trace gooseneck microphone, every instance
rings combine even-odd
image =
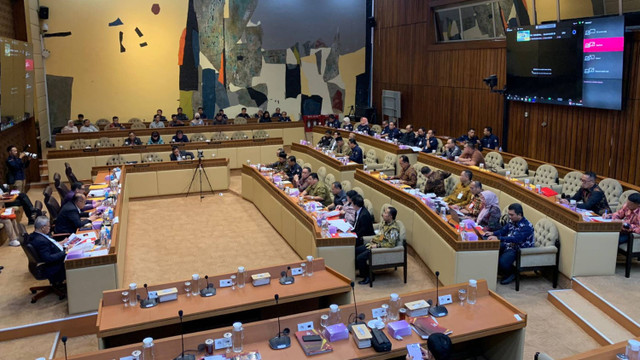
[[[174,358],[174,360],[195,360],[195,355],[190,355],[192,354],[185,355],[184,351],[184,339],[183,318],[183,310],[179,310],[178,313],[180,321],[181,339],[181,344],[182,350],[181,355],[177,356],[179,357]]]
[[[65,360],[67,360],[67,336],[62,336],[61,341],[62,341],[64,346],[64,350]]]
[[[430,307],[429,312],[433,317],[442,317],[447,315],[448,311],[445,306],[439,304],[439,271],[435,271],[436,279],[436,306],[434,306]]]
[[[288,266],[286,271],[282,271],[281,273],[281,277],[279,281],[281,285],[289,285],[294,283],[295,281],[294,277],[289,275],[289,272],[291,268],[292,267]]]
[[[350,285],[352,289],[353,298],[354,302],[354,307],[355,313],[351,314],[349,318],[349,322],[348,327],[351,332],[352,330],[353,325],[361,324],[362,322],[365,318],[365,314],[363,313],[358,313],[357,307],[357,303],[355,293],[355,285],[354,281],[351,281]],[[352,315],[354,318],[352,322],[351,320]]]
[[[149,295],[148,285],[146,283],[143,285],[146,291],[147,295],[145,300],[140,300],[140,298],[138,294],[138,299],[140,303],[140,307],[144,309],[145,308],[149,308],[154,307],[159,304],[158,303],[157,298],[155,298],[151,299]]]
[[[200,290],[200,296],[205,297],[209,297],[215,295],[216,295],[216,290],[213,283],[208,282],[208,275],[205,275],[205,277],[206,287]]]
[[[281,326],[280,322],[279,309],[277,309],[278,313],[277,319],[278,325],[278,333],[275,337],[270,339],[269,342],[271,349],[276,350],[285,349],[291,347],[291,340],[289,336],[290,330],[287,328],[281,331]],[[279,297],[278,293],[274,295],[276,306],[278,303]]]

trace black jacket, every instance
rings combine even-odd
[[[64,262],[66,254],[62,251],[44,236],[35,232],[29,235],[30,244],[33,246],[40,260],[45,263],[43,270],[43,275],[53,283],[61,283],[65,278],[65,273]]]
[[[61,209],[59,214],[56,220],[55,228],[55,232],[60,234],[67,233],[74,233],[80,228],[86,224],[92,222],[88,219],[81,220],[81,214],[78,209],[72,201],[65,204]]]
[[[373,218],[367,209],[364,206],[360,211],[356,219],[354,231],[357,235],[358,239],[362,239],[364,236],[368,236],[375,235],[373,224]]]

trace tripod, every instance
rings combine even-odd
[[[207,174],[203,167],[203,163],[202,161],[203,155],[202,157],[199,150],[198,155],[198,164],[194,172],[187,192],[186,197],[188,197],[191,192],[191,188],[193,184],[197,174],[199,175],[200,189],[199,194],[200,192],[200,197],[201,203],[204,196],[202,184],[202,175],[204,174],[210,190],[212,194],[215,194]]]

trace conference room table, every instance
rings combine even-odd
[[[508,302],[488,288],[486,281],[478,279],[478,295],[476,304],[461,304],[457,299],[458,289],[466,289],[467,284],[457,284],[439,288],[439,295],[450,294],[454,300],[452,304],[447,305],[448,315],[437,319],[440,326],[449,329],[454,351],[457,357],[469,357],[480,355],[492,360],[513,360],[522,359],[527,321],[527,314]],[[320,316],[327,313],[329,309],[321,309],[280,318],[282,328],[292,329],[291,347],[274,351],[269,348],[268,340],[278,334],[278,323],[276,319],[271,319],[247,323],[243,323],[245,352],[256,351],[260,353],[263,359],[301,359],[306,357],[294,334],[299,323],[312,321],[315,329],[320,329]],[[386,329],[382,331],[388,336],[392,345],[391,352],[375,352],[373,348],[359,349],[351,338],[330,343],[333,348],[333,352],[312,356],[319,359],[392,359],[406,356],[406,345],[413,343],[426,344],[426,340],[422,339],[414,332],[400,340],[391,337]],[[77,360],[109,360],[130,355],[135,350],[141,350],[140,343],[68,357]],[[171,359],[180,354],[181,344],[180,335],[168,338],[154,340],[156,358]],[[195,349],[207,339],[221,339],[224,333],[232,331],[229,327],[184,335],[184,349]],[[357,312],[365,314],[365,323],[372,318],[372,310],[388,302],[389,296],[380,299],[357,303]],[[436,288],[399,295],[401,304],[411,301],[436,299]],[[347,323],[351,314],[355,313],[355,304],[340,305],[341,321]],[[230,355],[223,350],[214,350],[214,355]],[[193,350],[189,354],[197,353]],[[198,352],[199,356],[205,354]]]
[[[298,159],[302,159],[305,163],[309,163],[313,172],[317,172],[320,168],[324,166],[327,174],[333,174],[336,181],[343,181],[347,180],[353,182],[354,174],[356,169],[363,169],[363,165],[351,162],[344,163],[331,152],[324,152],[309,145],[304,145],[297,143],[293,143],[291,146],[291,155],[295,156]]]
[[[301,261],[256,269],[247,269],[246,274],[247,281],[243,288],[233,287],[220,287],[220,280],[229,280],[232,273],[209,276],[208,280],[216,289],[216,294],[210,297],[194,296],[186,293],[184,284],[188,281],[194,283],[190,278],[168,283],[148,286],[148,291],[177,288],[177,300],[161,303],[151,308],[124,306],[121,293],[129,289],[121,289],[104,291],[97,317],[98,335],[101,348],[107,348],[141,342],[143,338],[150,336],[156,339],[178,335],[180,330],[179,323],[178,310],[183,310],[184,332],[189,333],[227,326],[237,321],[246,322],[262,320],[325,308],[334,303],[341,305],[350,303],[351,295],[350,279],[325,265],[324,259],[314,259],[312,276],[294,276],[295,282],[290,285],[281,285],[279,281],[282,271],[287,271],[287,267],[294,269],[300,267]],[[253,287],[250,275],[268,273],[272,276],[269,284]],[[136,293],[146,299],[146,291],[140,286]],[[204,288],[206,279],[202,273],[200,282]],[[274,294],[279,294],[279,303],[275,305]]]

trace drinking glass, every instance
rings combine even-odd
[[[237,285],[236,279],[236,275],[231,275],[230,277],[232,286],[232,290],[236,290],[236,283]]]
[[[326,314],[322,314],[320,318],[320,325],[322,328],[326,328],[328,326],[328,322],[329,316]]]
[[[306,265],[305,263],[301,263],[300,266],[302,270],[301,276],[306,276]]]
[[[128,291],[124,291],[120,294],[122,295],[122,299],[125,308],[129,306],[128,301],[129,303],[129,293]]]
[[[226,348],[226,353],[230,353],[232,348],[232,335],[230,332],[228,332],[223,335],[226,341],[228,341],[228,344],[231,344],[231,345]]]
[[[467,290],[462,288],[458,290],[458,297],[460,301],[460,305],[463,306],[464,306],[465,301],[467,297]]]
[[[191,282],[188,281],[184,283],[184,289],[187,297],[191,296]]]
[[[382,304],[381,307],[384,311],[383,316],[382,314],[381,319],[386,325],[388,318],[389,304]]]

